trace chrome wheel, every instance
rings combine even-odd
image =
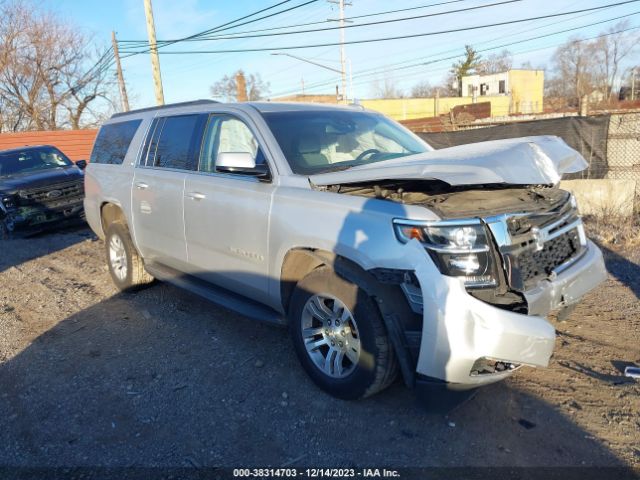
[[[109,257],[110,267],[115,276],[121,281],[123,281],[127,278],[128,266],[126,252],[123,241],[119,235],[112,235],[109,241]]]
[[[310,297],[304,306],[301,318],[302,336],[307,353],[316,366],[325,374],[334,378],[344,378],[354,371],[360,357],[361,345],[357,325],[351,312],[340,300],[332,296],[316,294]]]

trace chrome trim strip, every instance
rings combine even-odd
[[[575,255],[571,257],[564,263],[555,268],[550,275],[550,278],[554,278],[569,268],[573,264],[582,258],[587,252],[587,248],[584,248]]]
[[[392,220],[394,225],[395,224],[410,226],[455,226],[478,225],[482,223],[481,219],[476,218],[470,219],[457,219],[435,220],[430,221],[428,220],[412,220],[400,218],[395,218]]]
[[[490,251],[489,246],[481,247],[479,248],[467,249],[439,247],[433,245],[429,243],[422,243],[425,247],[433,251],[438,253],[457,254],[461,254],[484,253]]]
[[[560,236],[572,230],[573,229],[578,228],[582,223],[581,219],[577,218],[574,222],[565,226],[556,231],[551,234],[549,234],[545,237],[545,241],[551,240]]]

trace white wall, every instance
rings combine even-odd
[[[509,92],[509,76],[508,72],[503,72],[501,73],[481,76],[479,75],[475,75],[467,76],[462,78],[462,96],[473,96],[469,90],[470,86],[474,87],[477,96],[481,97],[481,84],[485,84],[489,89],[485,91],[484,95],[500,95],[500,94],[507,95]],[[504,80],[505,84],[504,93],[499,93],[499,82]]]

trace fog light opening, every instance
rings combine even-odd
[[[474,376],[498,374],[511,372],[521,367],[521,364],[517,364],[493,359],[485,357],[482,357],[474,362],[470,372],[470,376]]]

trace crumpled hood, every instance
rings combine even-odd
[[[582,155],[570,147],[561,138],[554,136],[534,136],[528,137],[483,142],[442,149],[395,159],[354,167],[343,171],[313,175],[309,177],[313,185],[333,185],[385,180],[437,179],[453,185],[501,184],[528,185],[556,185],[564,173],[574,173],[584,170],[588,165]]]

